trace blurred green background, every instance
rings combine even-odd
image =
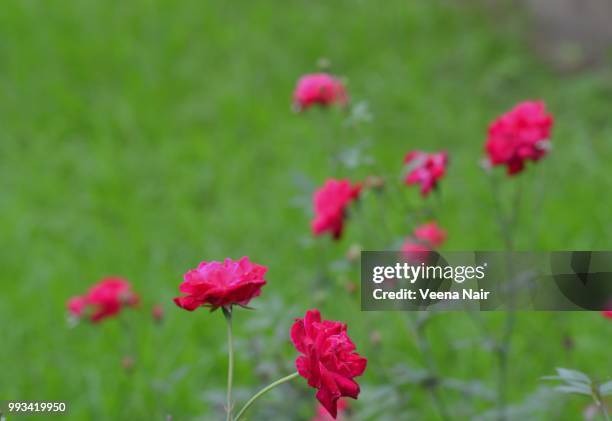
[[[68,401],[70,419],[112,420],[157,419],[216,419],[225,384],[226,357],[224,321],[220,313],[188,313],[172,305],[183,273],[202,261],[244,256],[269,267],[268,282],[254,312],[236,311],[238,400],[245,398],[267,378],[288,373],[295,353],[287,337],[291,321],[316,305],[326,318],[346,321],[359,351],[371,360],[362,383],[362,397],[353,406],[355,419],[438,419],[430,394],[417,380],[424,361],[408,328],[415,315],[360,312],[358,296],[349,290],[358,281],[358,266],[343,259],[352,243],[376,250],[397,246],[419,222],[397,212],[383,199],[395,194],[414,204],[421,202],[416,189],[401,187],[402,156],[411,149],[448,150],[452,159],[436,218],[450,232],[446,250],[502,249],[488,183],[479,165],[488,122],[520,100],[542,98],[556,117],[551,155],[517,179],[503,181],[502,196],[517,182],[525,191],[516,248],[527,250],[611,249],[612,78],[606,69],[558,75],[527,47],[528,22],[520,11],[511,10],[500,19],[473,2],[429,1],[298,1],[294,2],[110,1],[40,2],[7,0],[0,9],[0,267],[3,289],[0,299],[0,398]],[[578,419],[588,400],[546,393],[540,378],[560,366],[580,369],[602,380],[610,378],[610,322],[593,313],[521,313],[510,353],[509,397],[515,419]],[[490,345],[501,329],[502,314],[439,314],[430,321],[431,352],[449,386],[441,389],[457,419],[489,419],[497,373]],[[387,177],[386,195],[367,194],[341,242],[310,237],[310,193],[328,177],[349,176],[356,181],[374,173]],[[341,129],[343,116],[336,110],[312,110],[302,115],[291,112],[291,93],[300,75],[315,71],[321,58],[331,61],[331,72],[344,76],[353,103],[369,110],[373,120],[354,129]],[[70,328],[66,322],[65,301],[107,274],[128,278],[143,298],[141,308],[99,325]],[[253,409],[252,419],[306,419],[314,413],[314,391],[298,383],[273,392]],[[375,164],[332,170],[328,155],[344,147],[361,149]],[[129,352],[129,335],[134,339],[136,364],[131,374],[122,369],[121,358]],[[163,304],[166,319],[158,326],[149,315],[152,304]]]

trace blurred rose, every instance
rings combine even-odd
[[[294,99],[294,106],[296,110],[301,111],[306,109],[315,104],[323,106],[327,106],[336,103],[343,105],[348,102],[346,91],[342,83],[336,78],[326,73],[317,73],[302,76],[298,81],[293,95]]]
[[[403,256],[407,261],[415,263],[421,263],[426,261],[429,253],[433,250],[424,244],[417,242],[412,239],[407,239],[404,243],[401,248],[401,252]]]
[[[414,233],[415,238],[422,241],[427,243],[435,248],[440,247],[445,241],[447,237],[446,231],[438,226],[435,222],[431,222],[419,226],[415,228]]]
[[[311,223],[312,230],[315,235],[319,235],[329,231],[334,239],[339,239],[342,233],[346,214],[346,209],[351,202],[359,197],[361,187],[358,183],[352,186],[349,180],[344,180],[328,179],[322,187],[314,193],[313,200],[315,217]]]
[[[436,188],[439,180],[444,177],[448,163],[448,154],[444,151],[437,153],[428,153],[420,151],[411,151],[405,156],[404,163],[407,168],[407,174],[405,178],[406,185],[421,184],[421,196],[427,196],[431,190]]]
[[[84,295],[71,298],[67,304],[68,310],[71,315],[79,318],[84,317],[88,317],[91,321],[95,323],[119,313],[124,306],[129,306],[133,307],[137,305],[139,301],[138,295],[133,292],[130,283],[121,278],[110,277],[102,280],[90,288],[90,290]]]
[[[549,147],[550,135],[554,120],[552,115],[547,113],[543,101],[526,101],[516,105],[513,109],[499,117],[489,126],[485,148],[490,165],[506,165],[508,174],[512,175],[522,171],[527,160],[537,161],[546,155]]]

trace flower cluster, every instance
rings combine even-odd
[[[222,308],[228,324],[228,386],[226,408],[228,420],[238,420],[254,400],[273,387],[298,376],[304,377],[310,387],[317,389],[316,398],[320,404],[317,415],[312,421],[322,421],[344,415],[347,407],[346,398],[358,399],[360,387],[355,379],[363,374],[368,360],[356,352],[356,347],[347,333],[347,325],[339,321],[323,320],[318,309],[308,310],[303,318],[296,318],[289,333],[291,341],[299,354],[295,360],[296,373],[280,379],[258,393],[233,417],[232,387],[233,365],[232,324],[232,306],[247,307],[252,299],[259,296],[266,281],[267,267],[254,263],[246,256],[238,260],[227,258],[223,261],[205,261],[185,273],[179,287],[181,295],[172,299],[177,306],[191,312],[202,306],[214,310]],[[485,147],[490,165],[506,165],[510,175],[524,170],[525,160],[537,161],[545,156],[554,118],[547,113],[543,102],[528,102],[520,104],[494,121],[489,128],[487,141]],[[317,236],[328,233],[337,241],[342,236],[350,205],[359,199],[363,185],[346,179],[329,178],[313,195],[314,217],[311,222],[312,233]],[[70,314],[78,318],[87,317],[94,323],[117,314],[126,306],[136,306],[140,300],[126,280],[119,278],[106,278],[95,285],[84,295],[71,298],[67,304]],[[334,104],[345,105],[349,100],[344,86],[338,78],[325,73],[307,74],[299,79],[293,95],[294,106],[298,110],[305,110],[314,105],[326,107]],[[445,176],[449,160],[447,151],[430,153],[414,150],[405,155],[405,185],[420,185],[420,193],[424,198],[437,188],[440,181]],[[444,245],[448,233],[433,221],[417,226],[401,248],[403,255],[409,259],[423,261],[429,252]],[[381,177],[370,176],[364,180],[364,188],[382,192],[386,181]],[[151,309],[152,319],[160,323],[164,317],[163,307],[158,304]],[[126,357],[124,367],[133,367],[133,359]],[[603,317],[612,318],[612,311],[603,311]],[[357,251],[352,250],[350,255],[356,255]]]
[[[342,180],[330,179],[325,182],[324,186],[315,192],[313,197],[315,217],[311,224],[312,230],[315,235],[319,235],[329,231],[334,239],[340,239],[344,225],[344,221],[347,215],[347,208],[350,203],[359,197],[361,189],[360,184],[351,185],[350,180]]]
[[[297,319],[291,330],[291,340],[298,351],[302,354],[296,360],[296,366],[299,374],[308,381],[309,386],[318,389],[316,396],[319,401],[331,415],[335,418],[337,414],[337,402],[342,397],[350,397],[356,400],[361,390],[354,378],[363,374],[368,360],[355,352],[355,346],[346,333],[347,328],[345,324],[336,321],[322,320],[319,310],[309,310],[303,319]]]
[[[421,188],[421,195],[425,197],[429,194],[431,190],[436,188],[439,180],[444,177],[448,163],[448,155],[446,151],[435,153],[428,153],[420,151],[411,151],[405,156],[404,161],[407,173],[405,179],[406,185],[420,184]]]
[[[126,306],[135,307],[139,301],[138,295],[133,292],[129,282],[121,278],[114,277],[110,277],[102,280],[90,288],[90,289],[85,295],[73,297],[68,301],[67,306],[69,313],[74,317],[79,318],[86,317],[95,323],[117,314]]]
[[[526,160],[537,161],[546,155],[549,148],[550,135],[554,120],[552,115],[547,113],[544,103],[539,101],[526,101],[516,105],[513,109],[492,122],[488,130],[488,136],[485,146],[489,165],[506,165],[509,176],[523,171]]]

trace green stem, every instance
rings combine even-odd
[[[507,419],[506,409],[507,403],[507,388],[508,378],[509,356],[512,338],[516,322],[514,291],[514,287],[512,284],[509,294],[509,308],[506,317],[502,337],[497,346],[498,374],[497,393],[498,421],[504,421]],[[515,230],[518,223],[518,218],[521,205],[521,196],[522,190],[521,186],[515,183],[515,189],[510,211],[508,216],[504,211],[501,198],[498,193],[499,188],[493,176],[487,178],[489,178],[499,225],[502,236],[504,240],[507,259],[507,263],[508,279],[514,280],[513,259],[513,255],[515,244]]]
[[[603,418],[606,421],[610,421],[610,418],[608,413],[606,404],[603,398],[597,389],[593,388],[593,396],[596,406],[599,408]]]
[[[228,367],[227,384],[226,407],[226,421],[232,421],[232,391],[233,369],[234,362],[233,347],[232,324],[232,314],[230,309],[223,307],[223,313],[227,322],[228,348]]]
[[[426,325],[430,316],[430,313],[424,313],[427,315],[421,318],[419,312],[419,320],[416,321],[414,328],[414,333],[416,338],[417,346],[422,357],[423,357],[429,378],[432,380],[432,384],[428,388],[432,396],[435,405],[441,419],[446,421],[451,419],[444,400],[439,392],[439,384],[440,378],[435,361],[433,358],[431,351],[431,345],[428,339],[426,331]]]
[[[238,413],[234,419],[234,421],[239,421],[244,414],[251,405],[260,397],[272,389],[299,376],[298,371],[292,374],[282,378],[270,384],[262,389],[253,396],[247,402]]]

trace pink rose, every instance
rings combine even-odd
[[[79,318],[87,314],[89,319],[95,323],[112,316],[116,315],[126,306],[135,307],[139,302],[139,296],[132,291],[131,286],[127,281],[121,278],[114,277],[110,277],[102,280],[90,288],[90,290],[84,295],[71,298],[67,304],[69,312],[74,316]]]
[[[538,161],[547,154],[551,131],[554,121],[552,115],[547,113],[543,101],[525,101],[515,106],[512,110],[501,116],[491,123],[488,130],[488,136],[485,146],[489,164],[494,166],[499,165],[506,165],[508,174],[513,175],[522,171],[527,160]]]
[[[264,276],[267,271],[267,267],[250,262],[249,257],[243,257],[238,262],[228,258],[223,262],[203,262],[195,269],[189,271],[184,275],[184,279],[179,288],[180,292],[188,295],[174,298],[176,305],[191,312],[201,306],[209,307],[214,310],[219,307],[226,307],[234,305],[246,306],[252,298],[259,296],[262,288],[266,283]]]
[[[347,94],[343,85],[337,78],[325,73],[319,73],[315,74],[310,74],[302,76],[298,81],[293,95],[294,99],[294,107],[299,111],[305,110],[311,106],[317,104],[321,106],[327,106],[336,103],[343,105],[348,102]]]
[[[361,188],[359,184],[351,185],[350,181],[346,180],[340,180],[330,179],[325,182],[323,187],[316,191],[313,197],[315,217],[311,223],[312,230],[315,235],[319,235],[329,231],[335,239],[340,239],[343,230],[344,220],[346,217],[346,209],[351,202],[359,197]]]
[[[404,163],[407,167],[408,172],[405,178],[406,185],[420,184],[422,196],[427,196],[431,190],[436,188],[439,180],[444,177],[448,163],[448,154],[444,151],[437,153],[428,153],[420,151],[411,151],[405,156]]]
[[[446,231],[438,226],[435,222],[431,222],[419,226],[415,228],[414,233],[415,238],[428,244],[435,248],[440,247],[445,241],[447,237]]]

